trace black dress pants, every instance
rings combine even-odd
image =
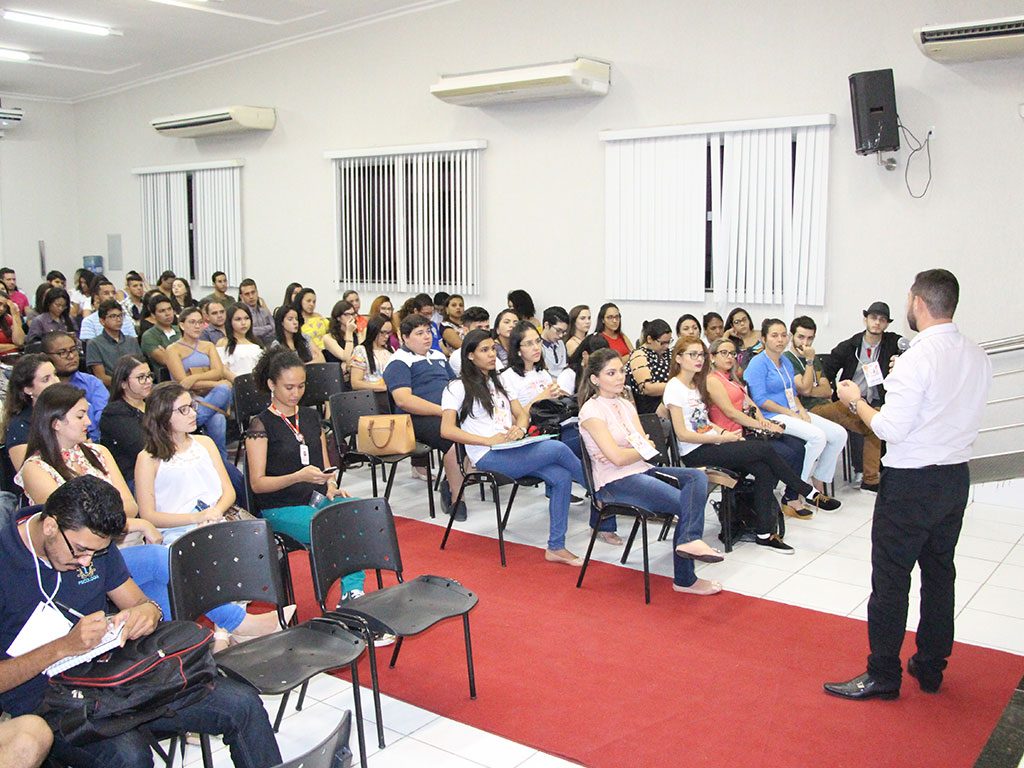
[[[911,469],[883,468],[874,511],[872,530],[872,591],[868,606],[868,625],[870,649],[867,670],[878,682],[899,686],[902,673],[900,651],[905,634],[912,569],[917,562],[921,570],[920,619],[917,629],[915,663],[927,677],[941,676],[952,649],[954,621],[954,552],[960,533],[969,490],[968,464],[960,464]]]

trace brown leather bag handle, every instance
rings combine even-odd
[[[387,429],[387,436],[383,443],[378,443],[374,436],[375,429],[374,426],[374,420],[370,420],[368,424],[367,432],[370,440],[378,450],[383,450],[390,441],[394,433],[395,427],[395,421],[390,419]],[[375,431],[383,431],[383,427]]]

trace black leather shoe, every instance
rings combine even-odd
[[[907,672],[918,681],[919,686],[922,691],[928,693],[938,693],[942,682],[942,674],[928,674],[918,666],[914,658],[912,658],[908,661],[907,668]]]
[[[874,679],[869,673],[865,673],[846,682],[833,682],[824,684],[824,689],[827,693],[847,699],[858,700],[866,700],[871,698],[896,699],[899,695],[899,686],[885,686]]]

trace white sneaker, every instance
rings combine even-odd
[[[396,635],[385,633],[381,633],[374,636],[374,647],[383,647],[391,645],[395,643],[397,639]]]
[[[343,594],[339,602],[344,602],[357,599],[363,597],[365,594],[364,590],[354,589]]]

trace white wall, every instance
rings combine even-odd
[[[512,287],[529,288],[538,305],[604,301],[603,267],[603,148],[596,135],[602,129],[825,112],[834,112],[827,306],[809,309],[819,320],[822,348],[860,325],[860,310],[876,299],[888,300],[898,316],[913,273],[936,265],[954,269],[962,282],[961,326],[980,339],[1020,330],[1023,315],[1006,284],[1021,278],[1024,235],[1024,124],[1016,109],[1024,97],[1024,72],[1020,60],[944,66],[922,57],[911,40],[911,30],[922,23],[1011,15],[1020,7],[1009,0],[905,0],[901,3],[789,2],[757,3],[729,0],[711,4],[679,0],[573,2],[467,0],[254,56],[74,106],[74,132],[64,132],[62,152],[74,151],[77,186],[78,251],[104,253],[107,233],[123,234],[126,265],[141,263],[137,185],[131,167],[233,157],[243,157],[244,231],[248,270],[272,302],[292,278],[317,287],[324,312],[336,297],[331,168],[324,150],[480,138],[490,141],[484,157],[484,293],[478,300],[493,311]],[[564,59],[579,53],[613,61],[613,87],[606,99],[473,109],[442,104],[427,93],[437,74]],[[901,117],[919,136],[934,124],[932,188],[924,200],[912,200],[904,188],[902,166],[893,174],[854,154],[847,77],[851,72],[893,67]],[[147,125],[151,117],[234,103],[276,106],[280,125],[271,135],[197,141],[160,138]],[[642,319],[698,310],[700,306],[623,302],[627,330],[635,334]],[[4,227],[10,228],[13,181],[4,167]],[[65,206],[50,206],[48,215],[62,217]],[[777,309],[750,307],[755,318]],[[16,169],[19,177],[35,175],[31,166]]]

